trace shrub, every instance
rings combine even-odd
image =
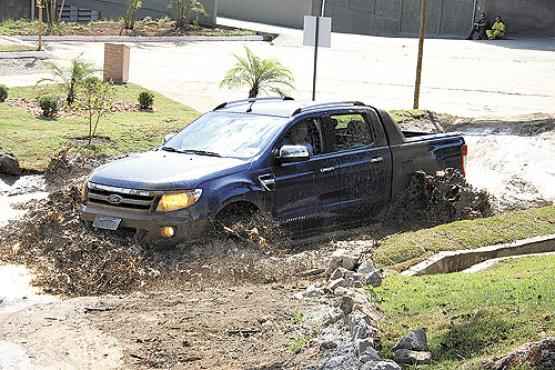
[[[8,88],[4,85],[0,85],[0,103],[5,102],[8,97],[8,92],[9,92]]]
[[[150,92],[144,91],[139,94],[138,100],[140,107],[141,110],[152,110],[154,101],[154,95]]]
[[[42,115],[47,118],[54,118],[57,114],[59,110],[60,106],[60,99],[56,96],[47,95],[39,98],[39,104],[42,111]]]
[[[112,85],[103,81],[96,77],[89,77],[83,81],[81,89],[83,90],[79,102],[80,107],[88,112],[89,136],[89,140],[88,144],[91,145],[93,137],[95,137],[100,122],[103,117],[110,112],[113,105],[114,90]]]

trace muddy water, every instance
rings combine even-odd
[[[43,177],[38,175],[31,176],[15,177],[4,176],[0,176],[0,226],[7,224],[10,220],[14,220],[24,212],[16,208],[17,204],[23,203],[35,199],[41,199],[47,196],[46,188],[46,184]]]
[[[467,178],[471,184],[481,189],[487,190],[497,198],[498,207],[502,210],[525,208],[550,204],[555,201],[555,132],[553,131],[534,136],[523,136],[512,134],[510,130],[501,131],[497,129],[469,129],[464,132],[465,139],[469,147],[469,154],[467,160]]]

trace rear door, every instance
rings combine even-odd
[[[378,210],[389,200],[391,187],[392,162],[391,153],[389,148],[378,117],[373,111],[350,111],[330,114],[323,118],[324,122],[325,140],[324,155],[332,164],[337,182],[335,196],[328,199],[322,204],[326,212],[338,216],[372,215]]]

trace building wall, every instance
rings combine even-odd
[[[31,4],[30,0],[0,0],[0,21],[7,19],[17,19],[21,18],[30,17],[31,13]]]
[[[484,7],[490,19],[498,15],[502,16],[507,23],[508,37],[512,35],[548,36],[555,37],[555,0],[484,0]]]
[[[65,0],[69,4],[84,8],[87,8],[99,11],[102,18],[116,18],[124,16],[127,10],[129,0]],[[139,18],[147,16],[157,18],[171,15],[171,8],[168,7],[169,1],[167,0],[144,0],[142,9],[138,13]],[[217,4],[218,0],[201,0],[201,2],[204,6],[207,14],[208,15],[200,18],[201,23],[216,24]]]
[[[312,0],[219,0],[218,11],[219,16],[264,23],[296,28],[302,28],[304,23],[304,16],[312,14]]]

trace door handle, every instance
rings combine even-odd
[[[380,163],[384,161],[383,157],[375,157],[377,158],[372,158],[370,161],[371,164]]]
[[[323,173],[329,173],[335,171],[336,168],[334,167],[327,167],[329,168],[324,168],[320,169],[320,172]]]

